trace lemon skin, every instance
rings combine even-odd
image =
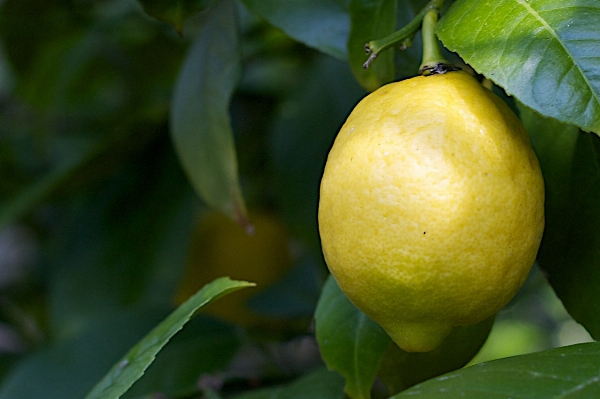
[[[454,327],[476,323],[494,314],[512,298],[523,283],[536,257],[544,226],[544,185],[538,161],[522,124],[504,102],[466,73],[460,71],[426,77],[417,77],[384,86],[366,97],[356,106],[338,134],[328,157],[321,183],[318,217],[323,252],[327,264],[342,290],[354,304],[383,327],[401,349],[412,352],[425,352],[435,349]]]
[[[174,299],[177,304],[181,304],[206,284],[219,277],[228,276],[233,279],[256,282],[256,288],[241,290],[227,295],[205,307],[203,312],[220,319],[249,328],[269,328],[276,324],[275,320],[259,315],[246,306],[250,298],[279,280],[291,269],[293,262],[289,247],[287,230],[279,220],[269,213],[257,211],[250,211],[249,219],[255,229],[252,235],[246,233],[243,228],[221,213],[211,212],[203,216],[198,222],[192,235],[185,269]]]

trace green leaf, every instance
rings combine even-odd
[[[350,28],[350,20],[348,12],[349,0],[242,0],[249,10],[261,16],[275,26],[281,29],[289,36],[311,47],[340,59],[347,59],[346,44]]]
[[[241,224],[246,224],[246,212],[238,179],[236,155],[228,110],[230,99],[239,74],[239,54],[234,2],[230,0],[223,0],[216,3],[205,15],[196,39],[185,60],[176,85],[171,108],[171,135],[182,164],[192,184],[202,199],[211,206],[221,210]]]
[[[600,27],[600,3],[596,0],[458,0],[438,24],[438,33],[445,46],[456,52],[476,70],[495,82],[524,104],[542,114],[566,123],[574,124],[585,130],[600,134]]]
[[[367,71],[362,67],[367,58],[364,45],[370,41],[384,37],[394,32],[396,26],[397,0],[352,0],[350,5],[351,19],[351,29],[347,45],[348,49],[348,56],[352,72],[361,85],[369,91],[373,91],[385,84],[390,82],[395,78],[394,55],[393,51],[386,51],[380,54]]]
[[[600,244],[600,214],[597,205],[600,200],[600,138],[595,135],[583,133],[575,126],[562,124],[556,121],[542,117],[523,106],[519,106],[521,117],[529,133],[540,162],[545,181],[546,191],[546,226],[538,256],[538,262],[541,268],[545,269],[550,283],[572,317],[584,326],[596,340],[600,338],[600,302],[597,288],[600,283]]]
[[[333,277],[330,276],[324,287],[315,313],[316,335],[320,350],[323,358],[329,368],[337,371],[346,378],[345,391],[352,399],[359,399],[370,398],[370,392],[382,359],[386,350],[390,346],[391,340],[381,327],[354,306],[341,291]]]
[[[0,208],[0,231],[10,223],[23,216],[47,199],[50,195],[67,182],[80,170],[85,166],[107,147],[106,141],[102,140],[92,140],[94,141],[82,143],[84,145],[78,145],[77,151],[68,152],[64,158],[50,171],[26,187],[12,198],[2,204]]]
[[[125,306],[143,303],[170,305],[184,266],[198,202],[181,169],[175,155],[170,149],[168,137],[164,136],[155,146],[165,152],[148,151],[134,157],[113,179],[100,189],[92,191],[65,205],[57,229],[63,233],[52,238],[53,251],[48,263],[50,323],[54,337],[69,335],[92,314],[117,311]]]
[[[321,56],[308,69],[291,97],[285,101],[279,109],[274,123],[270,151],[276,170],[275,180],[277,192],[277,202],[294,235],[309,244],[313,250],[321,256],[321,251],[316,217],[314,217],[318,204],[319,181],[322,175],[324,162],[337,132],[352,108],[365,93],[357,83],[344,63],[330,57]]]
[[[116,399],[122,395],[143,375],[145,371],[152,363],[158,353],[167,343],[190,319],[198,309],[226,294],[245,287],[253,286],[253,283],[230,280],[227,276],[214,281],[203,288],[172,313],[139,342],[118,362],[114,366],[86,397],[86,399]]]
[[[319,368],[314,371],[300,378],[286,386],[281,387],[269,388],[247,393],[234,397],[234,399],[330,399],[344,399],[343,386],[343,378],[338,374],[327,370],[323,368]]]
[[[393,399],[410,398],[479,399],[483,398],[490,399],[523,398],[533,399],[574,398],[596,398],[600,396],[600,343],[575,345],[485,363],[480,363],[420,384],[393,397]]]
[[[439,347],[429,352],[419,353],[412,353],[404,351],[394,344],[389,347],[382,362],[378,375],[387,386],[390,394],[394,394],[418,383],[465,366],[478,352],[485,342],[494,323],[495,315],[474,325],[455,327],[450,334]]]
[[[198,377],[204,374],[217,372],[225,368],[239,348],[240,344],[238,332],[234,326],[222,323],[212,318],[204,317],[195,317],[160,352],[153,363],[145,372],[144,376],[134,384],[124,397],[129,398],[139,398],[152,393],[159,392],[172,397],[179,397],[191,395],[198,392]]]
[[[178,0],[174,1],[170,0],[138,0],[147,14],[158,19],[171,24],[180,34],[182,33],[185,20],[197,14],[212,4],[215,0]]]
[[[89,317],[75,335],[52,342],[22,358],[20,363],[3,379],[0,391],[0,399],[26,399],[39,398],[50,399],[83,398],[86,394],[120,356],[139,340],[152,327],[169,313],[164,307],[140,306]]]

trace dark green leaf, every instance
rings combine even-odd
[[[319,297],[320,289],[322,281],[321,276],[321,264],[309,256],[304,256],[297,263],[292,270],[285,275],[282,279],[273,285],[267,287],[249,299],[248,305],[252,310],[261,315],[284,319],[312,316],[314,310]]]
[[[386,350],[390,346],[391,340],[381,327],[354,306],[340,290],[334,279],[331,275],[323,288],[322,294],[315,312],[316,334],[322,356],[329,368],[337,371],[346,378],[345,391],[352,399],[365,399],[370,398],[370,392],[382,359]]]
[[[386,51],[380,54],[367,71],[362,67],[367,58],[365,51],[365,44],[373,40],[382,38],[394,32],[396,25],[397,0],[352,0],[350,8],[351,16],[351,28],[348,43],[348,57],[353,74],[363,87],[370,91],[375,90],[384,84],[390,82],[395,78],[394,57],[393,51]]]
[[[438,33],[445,46],[458,53],[476,70],[495,82],[526,105],[544,115],[579,126],[584,130],[600,133],[600,24],[600,3],[596,0],[538,0],[528,1],[506,0],[458,0],[438,24]]]
[[[427,381],[397,395],[392,399],[399,399],[407,397],[456,399],[496,399],[519,398],[537,399],[580,398],[596,398],[600,396],[600,344],[593,343],[569,346],[540,352],[535,354],[518,356],[476,365]]]
[[[340,59],[346,59],[346,44],[350,28],[350,19],[348,13],[348,0],[242,0],[249,10],[261,16],[275,26],[281,29],[291,37],[309,46]]]
[[[343,399],[344,395],[343,390],[343,378],[338,374],[327,370],[323,368],[320,368],[284,387],[269,388],[236,396],[234,399],[330,399]]]
[[[32,353],[21,361],[3,381],[0,391],[0,399],[27,399],[38,398],[51,399],[82,398],[94,385],[114,362],[150,329],[169,313],[165,308],[136,307],[94,316],[85,323],[75,335],[53,343]]]
[[[521,117],[530,135],[541,165],[546,187],[546,226],[538,257],[538,264],[547,271],[550,283],[572,317],[585,326],[594,338],[600,338],[600,304],[597,287],[600,283],[600,214],[597,205],[600,200],[600,138],[594,135],[580,132],[575,126],[562,124],[556,121],[542,117],[522,105],[520,109]]]
[[[245,287],[253,286],[252,283],[230,280],[227,276],[216,280],[203,288],[184,303],[151,331],[140,341],[119,361],[113,367],[85,398],[88,399],[117,399],[122,395],[143,375],[145,371],[152,363],[158,353],[167,343],[190,319],[198,309],[226,294]]]
[[[158,19],[171,24],[181,34],[183,30],[183,26],[186,19],[192,17],[212,4],[215,0],[178,0],[174,1],[170,0],[138,0],[141,4],[147,14]]]
[[[62,232],[52,239],[54,250],[49,256],[49,297],[53,334],[61,336],[68,334],[92,314],[115,311],[124,307],[146,302],[169,306],[184,266],[197,203],[172,151],[159,155],[155,152],[158,147],[162,151],[169,148],[168,137],[163,137],[146,153],[132,157],[130,163],[112,180],[100,189],[91,192],[66,206],[56,230]]]
[[[176,85],[171,110],[171,134],[184,169],[197,192],[210,206],[220,209],[233,219],[243,223],[246,215],[238,179],[236,155],[228,111],[230,98],[239,74],[239,54],[234,1],[230,0],[223,0],[216,3],[205,15],[196,39],[185,60]]]
[[[0,231],[8,224],[23,216],[44,201],[56,190],[72,178],[74,174],[85,166],[96,156],[107,147],[107,143],[98,139],[97,141],[87,142],[82,145],[78,146],[77,150],[69,152],[54,169],[26,187],[13,198],[2,204],[0,208]]]
[[[382,362],[378,375],[387,386],[390,394],[394,394],[418,383],[465,366],[478,352],[486,340],[494,323],[495,315],[475,325],[455,327],[450,334],[439,347],[429,352],[419,353],[410,353],[404,351],[394,344],[389,347]]]
[[[364,94],[343,63],[329,57],[321,57],[307,71],[294,93],[280,108],[274,124],[270,150],[276,169],[276,180],[278,196],[278,203],[286,220],[296,236],[304,240],[319,254],[321,250],[319,242],[316,213],[318,202],[319,184],[327,154],[339,129],[353,107]]]
[[[237,332],[233,326],[223,324],[211,318],[196,317],[189,322],[181,332],[177,334],[159,354],[154,362],[146,371],[143,377],[133,385],[124,398],[137,398],[157,392],[174,397],[190,395],[198,391],[198,379],[202,374],[215,372],[224,368],[238,349],[240,344]]]

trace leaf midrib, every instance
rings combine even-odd
[[[531,5],[524,0],[514,0],[526,9],[537,21],[541,23],[544,28],[552,35],[562,48],[568,55],[574,66],[576,67],[579,74],[584,80],[586,85],[589,89],[592,94],[592,97],[598,106],[600,106],[600,96],[595,93],[594,88],[587,77],[583,72],[581,67],[576,61],[576,59],[570,51],[565,45],[560,37],[556,32],[547,22],[536,10],[531,7]]]

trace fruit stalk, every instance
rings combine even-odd
[[[365,45],[365,49],[369,57],[363,65],[364,69],[368,69],[371,64],[379,53],[399,43],[401,50],[404,50],[412,44],[412,40],[420,28],[426,14],[432,10],[439,10],[442,6],[445,0],[431,0],[409,23],[399,30],[381,39],[371,41]]]
[[[428,10],[425,14],[422,25],[423,49],[423,55],[422,62],[419,69],[419,74],[425,76],[436,74],[440,74],[459,69],[447,61],[442,54],[441,50],[435,31],[435,27],[437,23],[439,10],[436,7]]]

